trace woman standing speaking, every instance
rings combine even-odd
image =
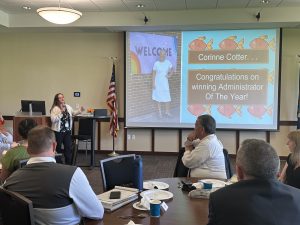
[[[81,106],[79,110],[74,111],[71,106],[65,104],[64,95],[61,93],[59,93],[55,95],[54,99],[53,104],[50,111],[51,120],[52,124],[51,129],[55,132],[56,142],[57,142],[56,151],[58,153],[62,153],[61,145],[63,144],[64,146],[64,152],[63,152],[65,159],[65,163],[70,165],[72,162],[72,141],[71,137],[72,125],[72,116],[74,116],[80,113],[85,109]]]

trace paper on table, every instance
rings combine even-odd
[[[116,204],[126,199],[130,198],[134,196],[137,196],[138,192],[138,189],[125,187],[117,186],[115,186],[115,188],[111,190],[98,195],[97,194],[98,199],[99,199],[103,202],[110,204]],[[121,192],[121,196],[120,199],[110,199],[110,192],[112,192],[113,191],[119,191]]]
[[[221,188],[226,186],[226,182],[222,181],[223,180],[213,179],[202,179],[197,182],[202,182],[203,184],[206,183],[211,183],[212,185],[213,190],[215,188]]]
[[[193,183],[193,186],[195,186],[197,190],[198,189],[202,189],[203,187],[203,183],[201,182],[196,182],[198,183]]]
[[[195,189],[197,190],[193,190],[189,192],[188,196],[191,198],[199,198],[208,199],[211,192],[213,192],[213,190],[199,189]]]
[[[162,210],[165,212],[168,210],[168,205],[163,201],[161,205]]]
[[[138,198],[138,189],[132,188],[123,187],[119,186],[115,186],[115,188],[109,191],[103,193],[99,195],[97,195],[97,197],[101,202],[105,210],[112,211],[121,207],[122,206],[131,202]],[[121,193],[121,195],[119,199],[111,199],[109,198],[110,194],[113,191],[120,191]]]
[[[129,223],[125,225],[143,225],[141,224],[136,224],[131,220],[128,222]]]

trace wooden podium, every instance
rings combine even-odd
[[[23,139],[22,138],[19,134],[18,129],[18,127],[20,122],[25,119],[31,119],[35,120],[38,125],[44,125],[49,126],[50,122],[50,118],[46,116],[40,115],[40,113],[36,113],[28,114],[30,113],[20,112],[22,113],[18,113],[15,117],[14,115],[13,124],[13,139],[16,143],[17,142]]]

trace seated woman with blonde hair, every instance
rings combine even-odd
[[[300,189],[300,130],[296,130],[298,131],[293,131],[288,134],[287,137],[288,138],[287,145],[291,153],[289,154],[285,165],[283,169],[279,178],[279,180],[289,185]]]

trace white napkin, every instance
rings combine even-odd
[[[143,196],[140,202],[141,205],[145,208],[149,210],[150,210],[150,200],[148,196],[144,196],[144,198]]]
[[[197,190],[193,190],[189,192],[188,196],[191,198],[199,198],[208,199],[211,192],[213,192],[212,190],[200,189],[195,189]]]
[[[141,225],[143,224],[138,224],[134,223],[131,219],[128,223],[128,224],[125,225]]]
[[[195,188],[198,189],[203,189],[203,185],[204,186],[202,182],[196,182],[198,183],[193,183],[193,186],[197,187]]]

